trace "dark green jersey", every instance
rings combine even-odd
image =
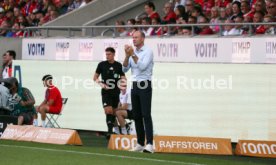
[[[13,112],[12,110],[11,115],[15,116],[19,116],[22,113],[29,113],[27,112],[35,113],[35,109],[34,105],[31,105],[23,106],[18,102],[15,100],[11,100],[10,103],[11,109],[13,109]],[[29,89],[23,87],[19,90],[18,94],[22,99],[22,101],[30,101],[30,100],[34,101],[34,98],[32,94]]]

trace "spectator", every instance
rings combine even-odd
[[[117,32],[118,32],[120,37],[124,37],[128,36],[128,32],[125,27],[116,27]],[[125,25],[124,21],[120,20],[117,20],[115,24],[117,25],[115,26],[121,26]]]
[[[136,17],[135,20],[135,25],[141,25],[142,21],[142,18],[138,17]]]
[[[19,7],[15,7],[13,10],[13,14],[15,18],[15,22],[18,22],[18,18],[21,14],[22,15],[21,11]]]
[[[244,31],[244,29],[243,25],[237,25],[235,26],[236,32],[237,30],[239,35],[245,34],[248,32]],[[243,19],[244,20],[242,16],[237,16],[234,20],[235,23],[243,23]]]
[[[220,11],[218,21],[220,23],[224,23],[226,20],[227,19],[226,10],[225,8],[220,8],[219,13]]]
[[[12,36],[15,37],[21,37],[19,38],[25,37],[25,30],[24,30],[27,26],[28,28],[28,23],[26,22],[22,23],[19,24],[20,28],[19,26],[19,31],[18,31]]]
[[[132,36],[135,31],[137,31],[137,28],[128,28],[128,36]],[[128,19],[127,21],[127,25],[132,26],[130,25],[135,25],[136,23],[135,19]]]
[[[199,5],[195,5],[191,13],[191,16],[193,16],[197,18],[197,23],[199,19],[199,17],[204,16],[203,12],[202,14],[202,10],[200,6]]]
[[[264,25],[265,30],[265,34],[275,35],[276,33],[276,31],[275,26],[271,25]],[[275,19],[270,15],[266,15],[264,18],[264,22],[267,23],[275,22]]]
[[[18,22],[15,22],[13,26],[12,25],[12,30],[7,33],[6,37],[14,37],[16,33],[16,32],[20,30],[20,26]]]
[[[18,16],[18,21],[16,22],[20,23],[24,23],[27,22],[27,21],[23,15],[19,15],[21,16]]]
[[[242,1],[241,4],[241,12],[243,13],[243,17],[251,17],[253,19],[254,14],[253,10],[250,9],[250,5],[248,1]]]
[[[160,18],[159,14],[155,11],[155,6],[153,2],[146,2],[145,6],[144,7],[145,13],[146,11],[147,17],[149,17],[151,19],[156,18]]]
[[[36,19],[36,15],[35,14],[36,10],[33,11],[33,12],[29,14],[26,18],[29,25],[32,26],[38,26],[39,20]]]
[[[57,18],[58,18],[59,14],[58,12],[59,11],[54,10],[50,11],[50,14],[49,21],[51,21]]]
[[[182,5],[180,6],[185,6],[186,0],[175,0],[174,3],[174,12],[177,8],[177,6]]]
[[[38,9],[38,2],[37,4],[36,0],[31,0],[29,1],[28,1],[24,7],[22,12],[24,16],[28,16],[29,14],[33,12],[34,9]]]
[[[259,12],[266,13],[266,6],[264,1],[260,0],[256,1],[256,2],[254,6],[255,6],[255,12]]]
[[[192,12],[194,9],[194,7],[195,5],[193,0],[186,0],[185,6],[186,12],[188,15],[189,16],[191,16]]]
[[[213,34],[213,30],[207,25],[204,25],[199,28],[201,29],[199,35],[208,35]],[[205,17],[201,16],[199,19],[199,22],[197,23],[202,24],[208,24],[208,19]]]
[[[233,20],[238,16],[242,16],[243,15],[241,11],[241,3],[237,1],[234,1],[232,4],[232,11],[233,13],[231,17],[229,18],[232,20]]]
[[[232,8],[232,3],[228,3],[226,6],[226,14],[227,18],[229,18],[233,15]]]
[[[62,15],[66,13],[67,13],[68,7],[68,5],[67,0],[59,0],[57,4],[56,4],[58,15]]]
[[[12,76],[12,63],[14,59],[15,61],[16,56],[16,52],[12,50],[8,50],[3,56],[3,62],[2,71],[1,78],[6,79],[4,78],[8,78]]]
[[[163,32],[162,27],[154,27],[154,31],[153,35],[158,35],[159,36],[163,34]],[[160,25],[161,23],[161,19],[159,18],[153,18],[151,23],[153,24],[151,25]]]
[[[146,26],[142,28],[143,33],[147,36],[152,36],[154,33],[154,29],[151,27],[147,27],[147,25],[151,25],[151,19],[148,17],[146,17],[142,19],[142,25],[144,25]]]
[[[210,24],[215,24],[219,23],[219,7],[212,7],[211,12],[211,17]],[[220,28],[218,25],[216,26],[210,26],[210,27],[213,31],[215,33],[219,32]]]
[[[12,25],[14,23],[15,19],[13,12],[13,11],[14,10],[10,9],[6,11],[6,17],[10,24]]]
[[[253,20],[254,23],[262,23],[263,21],[264,13],[260,12],[255,12]],[[255,33],[258,34],[263,34],[265,33],[265,29],[264,25],[256,25],[255,28]]]
[[[181,5],[178,5],[175,9],[174,11],[176,15],[176,20],[177,24],[183,24],[187,22],[188,20],[188,16],[186,12],[185,11],[185,7]]]
[[[121,92],[120,91],[119,100],[120,100],[116,111],[116,116],[120,125],[121,129],[121,133],[125,135],[130,133],[127,132],[126,123],[125,119],[129,119],[132,120],[133,118],[131,101],[131,94],[129,90],[127,90],[127,83],[125,79],[123,82],[122,80],[119,87]]]
[[[8,28],[11,28],[10,22],[8,20],[4,20],[6,21],[3,21],[0,27],[4,29],[0,30],[0,36],[6,36],[9,31]]]
[[[0,24],[1,26],[2,22],[6,20],[8,18],[6,18],[4,9],[0,7]]]
[[[53,6],[52,1],[50,0],[43,0],[43,9],[42,7],[41,11],[43,14],[44,15],[47,13],[48,9],[49,6]]]
[[[162,22],[167,23],[172,21],[176,21],[176,15],[173,10],[172,5],[171,3],[167,2],[166,4],[165,2],[164,9],[165,10],[163,10],[165,14],[165,16],[163,18]]]
[[[189,16],[188,20],[188,24],[197,24],[197,18],[192,16]],[[199,34],[200,32],[200,28],[197,26],[194,27],[194,32],[195,34]]]
[[[192,28],[187,26],[185,27],[183,27],[182,30],[182,34],[185,36],[191,36],[192,34]]]
[[[36,111],[40,113],[41,114],[42,126],[42,127],[46,127],[45,118],[46,120],[46,113],[48,113],[59,114],[61,110],[62,106],[62,99],[61,94],[58,88],[52,84],[52,79],[54,78],[50,75],[44,75],[42,79],[44,86],[48,88],[47,89],[45,93],[45,98],[43,102],[36,108]],[[35,122],[37,123],[37,118]]]
[[[72,11],[80,7],[82,1],[80,0],[69,0],[69,5],[67,11],[68,12]]]
[[[239,35],[239,31],[235,29],[235,26],[231,25],[225,25],[224,27],[223,36],[228,36]],[[224,22],[227,23],[233,23],[235,22],[231,19],[228,19]]]
[[[9,0],[3,0],[2,6],[5,11],[9,10],[10,8],[9,4]]]
[[[31,125],[33,120],[33,115],[35,112],[34,103],[35,105],[35,100],[30,90],[24,87],[20,87],[18,82],[16,78],[12,77],[5,80],[11,82],[11,85],[10,92],[12,96],[11,100],[9,102],[9,106],[12,107],[11,115],[14,116],[18,117],[18,125],[24,125],[22,124]]]
[[[275,0],[271,2],[267,8],[269,9],[267,10],[269,15],[271,15],[275,20],[276,16],[276,1]]]

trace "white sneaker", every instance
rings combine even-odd
[[[154,153],[153,145],[151,144],[147,144],[143,150],[144,153]]]
[[[139,144],[137,144],[134,148],[129,151],[136,152],[142,152],[144,149],[144,147]]]

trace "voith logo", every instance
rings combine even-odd
[[[45,43],[28,43],[27,45],[28,51],[28,55],[31,56],[44,56],[45,54]]]
[[[194,45],[195,49],[195,53],[197,58],[217,58],[218,56],[218,44],[216,43],[195,43]]]
[[[178,43],[158,43],[157,46],[158,53],[158,57],[174,58],[177,58],[178,56],[179,51],[178,47]]]
[[[276,141],[253,141],[241,140],[243,141],[239,141],[236,148],[236,154],[239,155],[249,156],[264,157],[269,157],[276,158]]]

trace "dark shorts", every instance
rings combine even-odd
[[[109,93],[111,94],[106,93],[104,94],[102,94],[102,103],[103,107],[112,106],[113,108],[117,108],[118,107],[119,99],[119,94],[115,93]]]
[[[32,125],[33,119],[33,113],[31,112],[27,112],[29,113],[22,113],[18,116],[23,116],[24,119],[23,122],[24,125]]]
[[[131,110],[127,110],[127,119],[133,120],[134,118],[133,119],[133,114]]]

